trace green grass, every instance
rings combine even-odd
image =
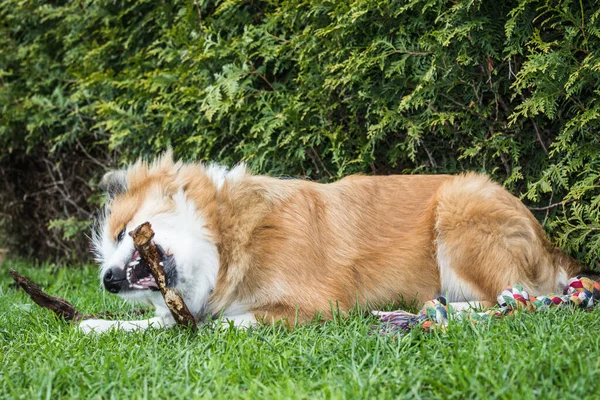
[[[0,267],[0,398],[225,398],[486,398],[594,398],[600,390],[600,311],[590,312],[563,310],[534,314],[524,314],[476,325],[454,322],[446,332],[425,333],[416,331],[404,336],[373,336],[370,328],[377,320],[357,315],[337,321],[301,327],[291,332],[271,326],[248,330],[201,328],[195,335],[183,329],[155,330],[139,333],[112,332],[100,335],[85,335],[30,302],[24,293],[11,287],[7,268],[14,268],[38,281],[48,292],[67,299],[86,312],[131,310],[132,306],[100,290],[94,267],[55,270],[49,265],[33,268],[30,264],[11,262]]]

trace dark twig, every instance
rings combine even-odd
[[[511,168],[504,154],[505,153],[500,152],[500,158],[505,168],[507,176],[510,176],[511,172]]]
[[[439,168],[436,162],[433,158],[432,152],[425,146],[423,144],[423,147],[429,159],[430,163],[431,166],[435,169]]]
[[[254,70],[248,74],[252,75],[256,75],[260,77],[271,89],[274,93],[276,90],[269,80],[262,74],[259,72],[258,71],[250,59],[247,59],[247,61],[250,66],[250,67]]]
[[[542,226],[545,226],[551,211],[551,210],[552,209],[548,208],[545,213],[545,215]],[[554,191],[552,190],[550,194],[550,198],[548,202],[549,205],[553,203],[552,202],[554,197]]]
[[[86,150],[84,145],[82,144],[78,138],[76,138],[76,141],[79,147],[79,151],[80,149],[84,155],[95,164],[99,166],[105,170],[105,171],[109,170],[109,167],[94,157]]]
[[[321,164],[321,169],[322,167],[324,172],[325,171],[330,178],[333,176],[329,171],[319,156],[319,152],[318,154],[314,147],[310,147],[310,149],[312,152],[312,154],[316,160],[320,162],[318,163]],[[317,167],[317,171],[318,173],[318,169]]]
[[[399,50],[395,49],[387,53],[386,56],[389,55],[394,54],[398,54],[417,55],[428,55],[432,54],[431,52],[411,51],[403,50]]]
[[[11,269],[9,272],[15,281],[30,297],[35,303],[54,312],[54,313],[68,321],[78,321],[83,318],[83,314],[77,310],[74,306],[65,300],[57,297],[51,296],[42,291],[38,285],[26,277]]]
[[[543,207],[527,207],[532,211],[542,211],[549,210],[556,207],[563,205],[565,205],[573,201],[573,199],[569,199],[571,200],[568,200],[551,204],[548,205]]]
[[[197,10],[199,21],[199,25],[201,32],[203,28],[202,16],[202,14],[201,10],[200,5],[199,5],[197,0],[194,0],[194,3]]]
[[[542,139],[540,131],[534,119],[532,118],[530,118],[530,120],[533,125],[538,141],[540,144],[543,150],[546,154],[548,154],[548,150]]]
[[[268,32],[266,32],[266,34],[285,43],[289,43],[291,41],[283,38],[281,38]]]
[[[136,309],[126,313],[113,313],[106,311],[85,315],[67,301],[61,298],[49,295],[42,290],[38,284],[14,270],[10,268],[9,272],[17,285],[25,291],[33,301],[41,307],[48,309],[67,321],[74,322],[78,322],[82,320],[102,318],[107,319],[122,318],[127,315],[141,316],[148,312],[146,310]]]

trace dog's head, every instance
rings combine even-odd
[[[215,230],[217,191],[230,172],[219,166],[205,167],[199,164],[174,163],[169,152],[151,164],[140,161],[127,169],[107,173],[101,183],[109,197],[103,218],[99,220],[93,234],[93,241],[96,257],[101,266],[100,279],[107,290],[128,299],[147,301],[157,306],[165,305],[156,283],[147,266],[135,250],[129,233],[146,221],[150,222],[155,233],[154,241],[159,251],[169,287],[178,288],[193,314],[199,313],[206,302],[207,297],[215,283],[218,267],[217,239]],[[243,174],[244,170],[238,169],[237,174]]]

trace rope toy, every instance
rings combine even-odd
[[[600,309],[600,283],[585,277],[577,277],[569,280],[567,286],[562,295],[529,296],[528,292],[520,285],[516,284],[505,288],[497,297],[497,307],[484,312],[466,311],[454,311],[449,303],[442,297],[426,302],[422,308],[416,315],[402,310],[387,312],[373,310],[373,314],[378,315],[382,324],[376,327],[382,334],[393,333],[405,333],[416,327],[420,327],[423,331],[430,331],[436,329],[444,329],[449,319],[466,320],[476,322],[493,317],[499,317],[513,314],[517,309],[529,312],[544,311],[554,307],[565,307],[570,306],[590,310],[595,307]]]

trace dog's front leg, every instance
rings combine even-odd
[[[115,320],[89,319],[81,321],[78,327],[83,333],[101,333],[113,330],[132,331],[138,331],[146,330],[150,328],[165,328],[173,326],[175,323],[174,319],[170,316],[166,318],[159,316],[143,320],[123,321]]]
[[[232,325],[238,328],[248,328],[257,324],[257,321],[253,313],[245,313],[244,314],[234,315],[224,315],[221,320],[221,324],[224,328]]]

